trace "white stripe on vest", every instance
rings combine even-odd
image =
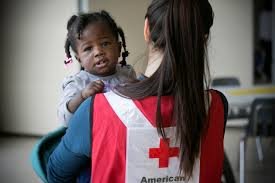
[[[179,175],[179,160],[177,156],[179,147],[176,143],[174,136],[176,128],[172,127],[165,128],[166,135],[169,140],[168,146],[158,134],[156,129],[148,120],[137,107],[131,99],[124,98],[111,91],[104,94],[107,100],[121,121],[123,122],[127,129],[127,138],[126,161],[126,168],[125,177],[126,183],[154,183],[175,182],[186,183],[184,175]],[[194,166],[193,177],[189,181],[189,183],[199,183],[200,162],[198,158]]]

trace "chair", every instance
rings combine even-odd
[[[240,169],[239,167],[240,175],[240,183],[244,183],[245,181],[245,151],[246,141],[248,137],[255,137],[256,143],[256,147],[259,160],[262,161],[264,157],[263,154],[260,138],[262,137],[266,137],[275,136],[275,98],[258,98],[253,101],[251,108],[251,111],[249,119],[249,121],[246,132],[244,136],[240,141]]]
[[[219,88],[227,87],[234,88],[232,87],[236,88],[234,87],[240,87],[240,82],[238,78],[236,77],[216,77],[218,78],[213,78],[212,82],[211,83],[211,87],[216,88],[219,90],[221,89]],[[243,111],[240,111],[241,113],[238,112],[238,115],[236,116],[236,112],[235,112],[236,110],[230,106],[229,107],[228,114],[230,118],[235,118],[235,116],[238,117],[239,118],[243,113]]]
[[[65,133],[66,129],[65,127],[61,127],[54,131],[49,133],[37,142],[32,150],[30,160],[31,158],[31,162],[33,169],[37,175],[44,183],[47,183],[46,164],[47,166],[48,159],[53,150],[54,150],[59,143],[62,137]]]
[[[212,87],[225,87],[223,86],[230,87],[238,87],[240,86],[240,82],[238,78],[234,77],[221,77],[217,78],[214,78],[212,81]]]

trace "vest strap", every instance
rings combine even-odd
[[[108,102],[111,106],[114,111],[127,128],[131,128],[132,127],[137,128],[141,127],[139,128],[149,127],[154,128],[149,121],[142,113],[138,108],[133,101],[133,100],[122,97],[116,94],[112,91],[105,93],[104,94]]]

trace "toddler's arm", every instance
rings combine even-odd
[[[72,113],[74,113],[80,104],[86,99],[91,96],[96,95],[94,94],[102,92],[104,88],[104,84],[101,80],[97,80],[90,83],[81,91],[73,98],[67,103],[68,110]]]
[[[82,79],[75,76],[71,76],[64,78],[64,80],[62,82],[62,92],[61,97],[59,101],[57,111],[58,121],[62,124],[67,127],[68,125],[68,123],[71,118],[73,114],[69,111],[67,107],[67,103],[84,88],[84,82],[82,82]]]
[[[91,91],[93,88],[93,84],[92,83],[88,84],[83,79],[83,78],[75,76],[69,76],[64,79],[62,83],[62,95],[58,105],[58,108],[57,113],[59,122],[65,126],[68,126],[69,121],[71,118],[73,114],[76,109],[87,96],[95,94],[95,93],[99,91],[95,88],[95,92]],[[69,105],[68,105],[70,101],[72,102],[70,107],[69,109]],[[81,94],[81,92],[83,95],[83,100]],[[100,83],[102,82],[96,81]]]

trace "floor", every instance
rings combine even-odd
[[[30,154],[31,150],[38,139],[34,137],[10,136],[6,136],[0,135],[0,163],[2,168],[0,170],[0,183],[36,183],[40,181],[32,170],[30,159]],[[275,140],[269,139],[264,139],[263,142],[264,159],[262,163],[258,161],[255,146],[255,142],[253,139],[249,139],[247,145],[246,153],[247,157],[246,176],[246,183],[274,183],[275,176],[274,172],[275,168]],[[239,127],[227,127],[225,137],[225,148],[234,171],[235,177],[238,183],[239,176],[238,172],[239,170],[238,166],[239,148],[239,139],[242,135],[243,130]]]
[[[30,153],[32,148],[36,142],[38,138],[31,137],[13,136],[0,136],[0,163],[1,167],[0,172],[0,182],[3,183],[36,183],[41,182],[32,170],[30,160]]]

